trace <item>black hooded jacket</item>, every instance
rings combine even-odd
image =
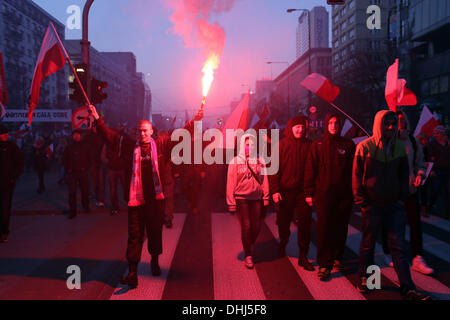
[[[308,118],[301,116],[297,116],[290,119],[285,130],[285,137],[279,143],[279,168],[278,173],[269,177],[270,192],[273,194],[279,193],[283,191],[294,191],[303,192],[303,185],[305,165],[310,146],[312,142],[305,136],[297,140],[293,135],[292,128],[299,124],[305,124],[308,129]],[[308,130],[306,130],[307,135]]]
[[[304,184],[306,197],[335,198],[337,197],[352,200],[352,166],[356,148],[354,142],[348,138],[341,137],[342,122],[337,114],[327,114],[325,121],[325,133],[323,139],[314,142],[311,146],[306,165],[305,178]],[[339,128],[336,135],[331,135],[328,130],[329,121],[335,117],[339,120]]]

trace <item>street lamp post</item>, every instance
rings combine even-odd
[[[291,109],[290,98],[290,72],[291,71],[287,70],[289,67],[289,63],[287,62],[281,61],[283,62],[270,61],[266,63],[271,65],[274,64],[287,64],[288,68],[286,70],[288,71],[288,76],[287,83],[288,81],[287,89],[288,93],[287,95],[288,103],[288,107],[289,113],[291,112],[290,107]]]
[[[308,74],[311,74],[312,72],[311,59],[311,48],[312,50],[311,43],[311,26],[310,11],[307,9],[286,9],[287,13],[290,13],[296,11],[300,11],[305,12],[305,10],[308,14],[308,61],[309,61]],[[308,90],[308,94],[309,106],[310,108],[312,104],[312,96],[311,91]]]

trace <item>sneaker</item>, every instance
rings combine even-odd
[[[393,262],[390,256],[385,254],[384,255],[384,260],[386,264],[387,265],[392,268],[394,267]]]
[[[432,298],[430,296],[423,294],[420,293],[415,290],[409,290],[405,296],[403,296],[403,300],[420,300],[424,301],[428,300],[432,300]]]
[[[331,270],[327,268],[323,267],[320,267],[318,273],[319,280],[324,281],[330,278],[331,274]]]
[[[245,265],[248,269],[252,269],[254,268],[254,264],[252,258],[252,256],[247,256],[245,259]]]
[[[422,256],[419,255],[414,258],[413,257],[412,266],[412,270],[416,271],[425,275],[429,275],[435,272],[434,271],[434,270],[428,266]]]
[[[315,269],[314,267],[305,256],[300,256],[298,260],[298,265],[304,268],[305,270],[310,271],[314,271]]]
[[[127,285],[131,288],[136,288],[138,285],[138,279],[137,272],[130,272],[126,277],[122,277],[120,281],[120,284]]]
[[[96,207],[100,208],[104,208],[105,206],[106,205],[102,202],[96,202]]]
[[[369,293],[371,292],[367,286],[367,277],[361,277],[359,282],[356,288],[361,293]]]
[[[333,266],[336,271],[343,271],[344,268],[340,260],[336,260],[335,259],[334,264]]]

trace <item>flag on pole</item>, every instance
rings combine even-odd
[[[0,50],[0,119],[1,119],[5,116],[6,112],[4,105],[7,105],[8,101],[7,91],[6,86],[6,79],[4,70],[4,66],[2,53]]]
[[[415,130],[414,135],[417,138],[420,134],[424,134],[428,136],[429,137],[433,136],[433,134],[434,128],[441,124],[441,123],[431,112],[427,106],[424,106],[422,112]]]
[[[407,83],[405,79],[398,79],[399,59],[396,59],[393,65],[391,65],[388,69],[386,77],[385,98],[390,110],[395,112],[397,110],[397,106],[411,106],[417,104],[417,98],[413,92],[406,87],[406,83]]]
[[[334,101],[337,97],[339,95],[340,91],[339,87],[333,85],[326,77],[318,73],[314,73],[307,76],[301,83],[302,86],[311,91],[326,101],[330,103]]]
[[[50,24],[46,31],[36,64],[33,78],[30,93],[30,99],[28,109],[29,126],[31,124],[34,110],[39,103],[40,86],[43,80],[50,75],[58,71],[64,67],[66,60],[61,47],[62,45],[59,40],[59,38],[52,24]]]
[[[352,124],[350,120],[346,119],[343,126],[341,133],[341,136],[350,139],[352,139],[357,136],[357,131],[356,127]]]

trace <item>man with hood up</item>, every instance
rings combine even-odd
[[[294,212],[296,212],[296,222],[298,229],[298,236],[297,240],[299,248],[299,254],[298,265],[309,271],[314,271],[313,265],[308,261],[307,256],[309,248],[311,233],[312,210],[305,201],[304,188],[304,177],[305,165],[311,143],[311,139],[307,138],[308,128],[308,119],[303,116],[295,116],[289,120],[285,132],[285,137],[279,143],[279,168],[278,173],[269,177],[270,190],[273,200],[280,207],[277,211],[277,223],[280,237],[279,252],[280,256],[286,256],[285,249],[290,237],[290,225],[294,217]]]
[[[357,288],[362,294],[371,292],[367,285],[367,270],[369,266],[374,265],[374,250],[378,233],[382,225],[386,228],[388,235],[388,242],[393,261],[394,267],[400,283],[400,292],[404,299],[413,300],[430,300],[429,296],[418,293],[412,280],[407,257],[404,248],[404,241],[406,222],[406,217],[404,209],[404,201],[409,197],[409,168],[404,144],[397,139],[398,127],[398,117],[393,111],[382,110],[376,114],[373,127],[373,136],[360,143],[357,147],[353,165],[352,186],[355,203],[360,206],[362,214],[362,240],[360,246],[360,264],[359,268],[360,278]]]
[[[353,204],[352,185],[351,179],[353,160],[355,152],[355,145],[352,140],[341,137],[342,123],[338,114],[327,114],[325,121],[325,133],[323,139],[314,142],[311,147],[306,165],[304,186],[305,190],[306,201],[310,206],[315,205],[317,214],[317,230],[318,234],[317,261],[319,265],[319,279],[323,280],[330,277],[333,264],[337,270],[343,269],[341,262],[344,253],[349,221]]]
[[[254,267],[253,259],[254,249],[254,245],[258,236],[264,216],[262,213],[269,204],[270,199],[268,178],[265,172],[265,166],[263,158],[259,158],[256,150],[257,140],[255,136],[248,134],[244,134],[240,139],[240,145],[238,157],[233,158],[228,167],[226,197],[230,212],[236,212],[241,226],[241,237],[245,255],[245,265],[249,270]]]
[[[413,258],[412,263],[412,270],[428,275],[432,274],[435,271],[427,265],[423,257],[424,250],[423,250],[422,227],[419,201],[418,190],[426,176],[426,165],[424,159],[424,154],[422,146],[410,132],[410,127],[408,119],[405,113],[400,110],[396,112],[399,120],[399,126],[398,139],[405,145],[405,149],[408,160],[409,174],[409,195],[405,202],[405,209],[410,230],[410,244]],[[383,228],[383,248],[385,253],[389,254],[388,244],[386,230]],[[393,266],[391,261],[390,266]]]

